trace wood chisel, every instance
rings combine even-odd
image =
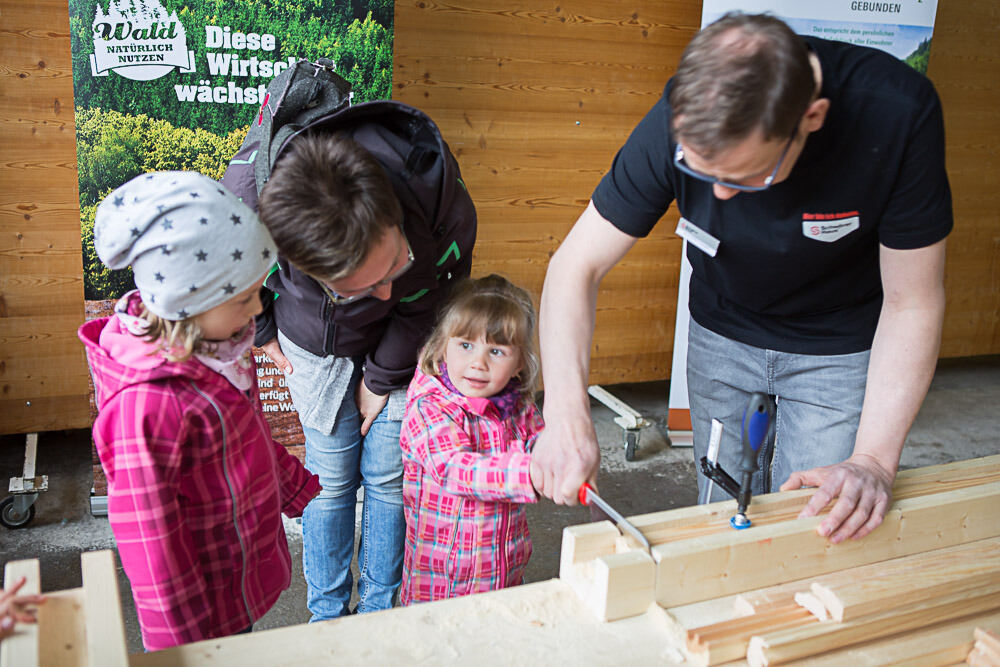
[[[595,506],[610,518],[623,533],[627,533],[637,540],[652,557],[651,545],[642,533],[621,514],[597,494],[589,483],[585,483],[579,489],[578,498],[580,503],[586,506]]]

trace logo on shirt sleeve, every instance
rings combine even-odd
[[[860,227],[859,211],[832,213],[803,213],[802,230],[805,237],[813,240],[825,242],[833,242],[839,240]]]

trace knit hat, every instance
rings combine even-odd
[[[181,320],[209,310],[250,287],[275,263],[277,251],[268,230],[251,209],[216,181],[197,172],[172,171],[140,175],[119,187],[101,202],[95,215],[94,246],[102,262],[112,269],[121,269],[131,265],[136,285],[147,308],[158,316],[170,320]]]

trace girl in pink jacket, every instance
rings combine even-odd
[[[532,550],[523,503],[535,502],[539,478],[529,452],[544,424],[532,397],[540,366],[535,346],[535,312],[529,294],[497,274],[461,283],[446,306],[440,320],[420,354],[419,367],[408,390],[406,414],[401,435],[404,469],[403,496],[407,527],[400,601],[404,605],[495,590],[520,584]]]
[[[193,172],[162,172],[142,175],[118,188],[99,205],[95,220],[94,246],[101,260],[112,270],[131,266],[138,289],[121,297],[113,317],[88,321],[80,329],[93,376],[98,413],[93,429],[94,441],[108,481],[108,514],[124,570],[129,578],[146,650],[154,650],[249,630],[290,583],[291,563],[280,513],[296,517],[320,488],[318,480],[272,438],[261,408],[251,350],[255,316],[261,309],[258,290],[277,253],[272,240],[254,213],[210,178]]]

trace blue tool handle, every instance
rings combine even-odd
[[[772,400],[768,395],[755,391],[750,398],[743,417],[742,444],[743,455],[740,468],[743,473],[751,473],[757,470],[757,454],[765,441],[771,428],[774,415],[774,405]]]
[[[770,415],[766,404],[758,403],[755,399],[762,395],[755,394],[747,410],[749,414],[744,416],[747,423],[747,430],[748,442],[751,448],[754,452],[758,452],[766,437],[770,422]]]

